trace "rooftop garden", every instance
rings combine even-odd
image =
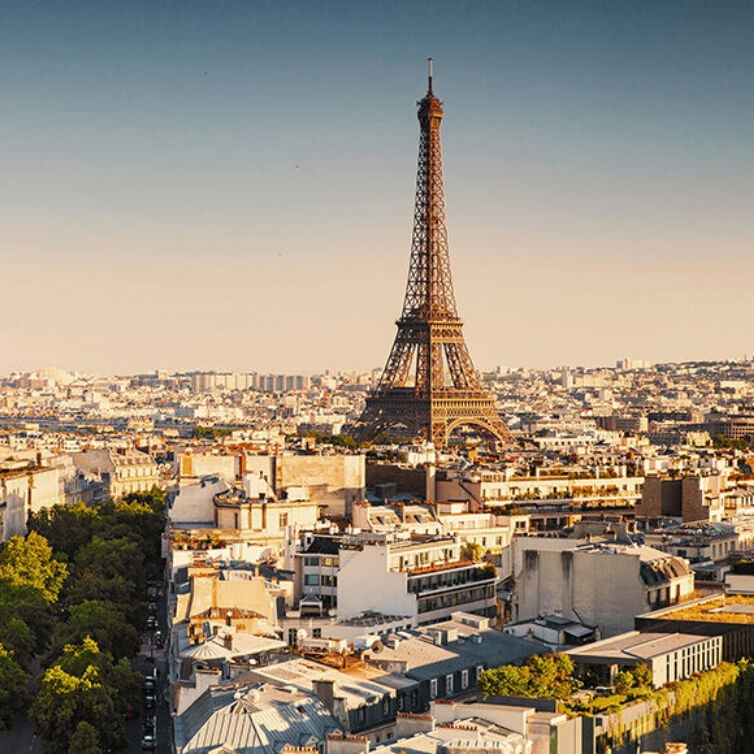
[[[701,603],[684,606],[665,614],[665,617],[671,617],[678,620],[694,620],[708,622],[731,623],[739,623],[743,624],[754,623],[754,597],[741,595],[733,595],[712,599]],[[733,609],[737,605],[750,607],[752,612],[738,612]]]

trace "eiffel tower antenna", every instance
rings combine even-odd
[[[506,445],[514,445],[514,440],[496,412],[491,395],[484,391],[472,363],[462,332],[463,321],[458,316],[452,282],[446,222],[440,127],[444,113],[442,103],[433,93],[433,59],[429,57],[428,92],[418,104],[420,134],[414,219],[408,279],[402,312],[397,322],[398,331],[378,386],[367,399],[365,409],[355,427],[355,436],[367,441],[386,429],[399,434],[420,435],[434,443],[436,447],[446,447],[452,431],[461,426],[472,425],[490,437]]]

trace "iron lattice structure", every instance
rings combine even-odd
[[[420,136],[413,232],[407,288],[396,337],[378,386],[367,399],[366,407],[355,428],[355,434],[362,439],[370,439],[382,431],[403,429],[406,434],[419,435],[433,441],[436,447],[446,447],[451,431],[462,425],[474,425],[487,435],[507,445],[513,444],[513,438],[497,414],[492,397],[483,389],[472,363],[462,332],[463,323],[457,312],[451,273],[446,220],[440,129],[443,112],[442,103],[433,93],[431,59],[428,93],[418,104]]]

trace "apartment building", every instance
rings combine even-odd
[[[370,537],[354,537],[343,541],[339,550],[337,605],[339,617],[350,617],[367,611],[406,616],[415,625],[427,624],[446,619],[457,610],[485,615],[495,615],[495,586],[498,574],[494,567],[463,560],[461,556],[462,543],[458,537],[415,535],[410,538],[370,535]]]
[[[74,464],[79,471],[96,476],[104,483],[107,496],[115,500],[119,500],[131,493],[147,492],[155,486],[160,486],[161,482],[158,473],[158,466],[150,455],[134,450],[127,450],[121,453],[109,450],[90,450],[72,455]]]

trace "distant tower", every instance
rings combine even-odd
[[[439,447],[447,446],[450,433],[461,425],[474,425],[490,437],[508,445],[514,444],[512,436],[497,414],[492,397],[484,391],[474,369],[462,332],[463,321],[458,316],[452,283],[446,226],[440,129],[443,112],[442,103],[434,96],[432,61],[430,57],[428,93],[418,105],[420,137],[412,245],[406,294],[395,341],[378,385],[367,400],[365,409],[355,428],[355,434],[362,439],[370,439],[383,430],[391,429],[411,435],[422,435]]]

